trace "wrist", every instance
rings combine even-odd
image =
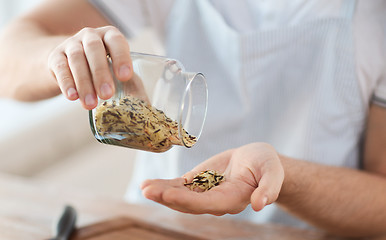
[[[295,180],[293,176],[295,171],[295,175],[298,170],[296,170],[297,165],[297,161],[294,159],[288,157],[281,154],[278,154],[284,171],[284,179],[282,187],[277,200],[278,203],[282,203],[287,201],[291,199],[291,196],[294,192],[299,190],[299,186],[297,181]]]

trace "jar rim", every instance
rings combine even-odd
[[[184,72],[183,75],[185,75],[187,82],[185,89],[180,102],[180,108],[178,114],[178,121],[179,123],[178,128],[179,136],[181,140],[185,147],[190,147],[185,140],[183,131],[186,126],[187,125],[183,124],[184,119],[190,119],[189,116],[194,109],[192,109],[192,98],[196,98],[203,97],[204,106],[202,107],[204,108],[201,112],[202,116],[201,117],[202,120],[197,132],[193,133],[197,140],[200,138],[204,125],[207,113],[208,101],[208,92],[206,79],[203,73],[199,72],[195,73],[196,72]],[[191,91],[195,91],[193,88],[194,83],[202,88],[198,90],[202,93],[197,93],[191,94]],[[186,100],[189,104],[188,109],[186,109]],[[197,113],[195,117],[197,119]]]

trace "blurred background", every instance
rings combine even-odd
[[[88,112],[81,108],[79,101],[71,102],[61,96],[52,99],[31,103],[19,102],[7,99],[0,99],[0,174],[4,173],[18,175],[35,180],[49,181],[59,185],[71,186],[79,189],[121,198],[130,180],[131,173],[134,162],[135,150],[101,144],[96,141],[92,135],[88,120]],[[39,4],[43,0],[0,0],[0,31],[13,19]],[[151,42],[152,36],[152,31],[145,31],[136,38],[130,41],[131,49],[138,52],[159,53]]]

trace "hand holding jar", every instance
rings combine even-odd
[[[85,28],[59,45],[49,56],[49,65],[56,78],[62,92],[69,100],[75,100],[79,98],[84,108],[90,110],[90,125],[97,140],[104,143],[156,152],[163,152],[169,149],[174,145],[192,147],[200,136],[206,114],[207,104],[207,89],[205,77],[200,73],[186,73],[181,63],[175,60],[162,57],[130,52],[128,43],[123,34],[113,27]]]
[[[84,28],[76,34],[68,38],[53,50],[50,55],[48,61],[48,65],[55,77],[64,96],[70,100],[75,100],[79,99],[85,109],[90,110],[96,107],[98,102],[97,97],[105,100],[111,98],[115,92],[115,88],[112,76],[105,56],[109,54],[113,60],[113,71],[117,79],[122,82],[127,81],[131,78],[133,73],[129,45],[125,37],[119,30],[112,26],[107,26],[98,28]]]

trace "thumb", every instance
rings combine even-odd
[[[261,187],[259,187],[255,189],[251,196],[250,202],[251,200],[251,205],[254,211],[258,211],[262,210],[265,206],[269,204],[268,202],[269,200],[266,192],[264,189],[263,191]]]
[[[282,168],[278,168],[277,170],[264,174],[261,178],[259,182],[258,186],[253,192],[251,196],[251,203],[253,210],[258,211],[262,210],[265,206],[270,204],[276,201],[279,195],[284,178],[284,173]]]

